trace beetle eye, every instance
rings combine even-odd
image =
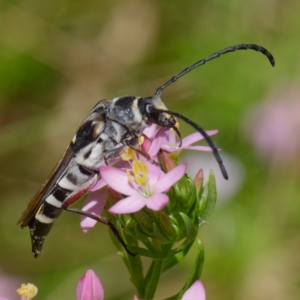
[[[150,114],[151,112],[152,104],[148,103],[145,105],[145,110],[147,114]]]

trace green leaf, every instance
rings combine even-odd
[[[175,265],[177,264],[186,256],[193,244],[194,243],[189,243],[191,244],[186,244],[183,246],[181,246],[177,253],[173,254],[170,258],[166,259],[164,264],[163,271],[164,272],[171,268]]]
[[[215,177],[213,172],[211,169],[208,181],[204,187],[203,190],[200,200],[200,208],[199,217],[204,220],[207,220],[208,218],[212,213],[216,204],[217,196]]]
[[[194,267],[185,285],[181,291],[177,294],[173,296],[166,299],[167,300],[174,300],[181,299],[181,298],[184,293],[196,280],[200,279],[203,266],[204,262],[204,250],[202,242],[199,239],[198,241],[198,246],[196,258],[195,260]]]

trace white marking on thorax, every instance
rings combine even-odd
[[[139,109],[138,108],[138,102],[139,98],[136,98],[133,103],[132,107],[132,111],[134,116],[134,121],[136,124],[140,124],[142,121],[142,115]]]

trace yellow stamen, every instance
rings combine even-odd
[[[133,173],[136,181],[139,184],[143,186],[146,186],[147,182],[148,169],[145,163],[141,161],[133,161],[132,166]]]
[[[121,158],[125,161],[133,160],[135,157],[135,150],[130,147],[126,147],[125,153],[121,155]]]
[[[18,295],[22,297],[20,298],[23,300],[31,300],[35,295],[36,297],[37,291],[38,293],[38,288],[34,285],[30,283],[26,284],[22,284],[20,288],[17,291]]]
[[[143,144],[145,140],[144,136],[141,136],[139,139],[139,145],[142,145]]]
[[[132,183],[133,185],[134,180],[132,175],[131,174],[129,169],[126,169],[126,171],[128,178],[131,184]]]

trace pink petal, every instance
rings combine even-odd
[[[149,138],[149,139],[153,139],[154,135],[155,137],[156,128],[156,124],[153,124],[145,128],[145,131],[144,129],[143,134]]]
[[[127,195],[136,195],[137,193],[136,191],[130,183],[126,172],[123,170],[117,168],[106,166],[102,167],[100,167],[100,172],[101,176],[110,187],[116,191],[122,194]]]
[[[148,151],[147,151],[151,158],[152,157],[153,157],[157,155],[160,149],[162,144],[162,140],[158,138],[153,140],[151,145]]]
[[[198,280],[194,282],[187,291],[186,291],[181,299],[182,300],[205,300],[206,298],[205,290],[200,280]]]
[[[168,144],[168,130],[164,129],[166,128],[162,128],[158,130],[152,142],[152,144],[148,152],[151,157],[156,156],[163,144]]]
[[[104,291],[101,283],[99,279],[93,270],[88,270],[84,276],[79,280],[77,287],[77,300],[103,300],[104,298]]]
[[[211,147],[207,146],[187,146],[177,147],[172,149],[165,145],[164,144],[161,148],[167,152],[172,153],[177,152],[181,150],[192,150],[208,152],[212,152],[212,151]],[[218,150],[220,151],[219,148]]]
[[[207,146],[187,146],[183,147],[183,149],[190,150],[203,151],[208,152],[212,152],[212,151],[211,147]],[[176,149],[179,150],[180,150],[180,148]]]
[[[165,144],[166,145],[162,145],[161,148],[162,149],[166,151],[166,152],[173,153],[180,151],[180,150],[184,148],[181,147],[171,148],[169,145]]]
[[[19,278],[14,276],[10,276],[2,271],[2,269],[0,266],[0,292],[2,296],[0,296],[0,300],[6,300],[19,298],[16,293],[17,288],[19,288],[24,281],[22,278]]]
[[[164,175],[164,172],[157,166],[152,163],[148,162],[146,162],[146,163],[148,170],[148,183],[151,187],[152,186]]]
[[[186,171],[187,164],[186,163],[182,163],[176,167],[166,174],[164,174],[154,186],[156,194],[157,193],[159,193],[167,191],[171,186],[182,178]]]
[[[147,199],[146,206],[150,209],[154,211],[158,211],[164,208],[167,203],[168,203],[169,199],[167,195],[166,194],[158,193],[160,194],[155,194],[151,197]]]
[[[142,151],[146,152],[147,154],[151,146],[152,142],[147,136],[144,136],[144,141],[142,145],[141,146]]]
[[[186,137],[182,139],[182,147],[188,146],[203,139],[204,137],[198,132],[194,132],[196,133],[191,134]],[[208,134],[206,135],[210,136],[215,134],[219,131],[217,130],[210,130],[205,132]]]
[[[90,191],[95,191],[100,189],[107,185],[107,184],[101,177],[101,179],[97,181],[95,185],[93,185],[90,189]]]
[[[140,210],[146,205],[146,201],[147,199],[139,195],[133,195],[119,201],[108,210],[109,213],[116,214],[125,214],[132,213],[136,212]]]
[[[168,133],[168,137],[169,145],[171,148],[175,148],[177,144],[177,135],[174,130],[169,130]]]
[[[103,210],[106,203],[107,196],[107,192],[96,191],[89,194],[82,209],[84,211],[95,214],[95,215],[100,216]],[[87,232],[93,227],[94,227],[97,222],[97,221],[88,217],[82,216],[81,217],[81,223],[80,225],[83,231],[83,232]]]

